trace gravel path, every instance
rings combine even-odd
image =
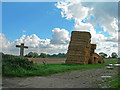
[[[113,75],[117,74],[117,70],[116,69],[110,70],[109,70],[104,67],[105,68],[93,69],[78,71],[74,71],[62,73],[55,74],[48,76],[42,76],[28,77],[20,78],[22,77],[7,78],[3,78],[3,87],[14,88],[19,88],[17,87],[22,88],[96,88],[100,87],[100,82],[104,80],[101,76],[115,76]]]

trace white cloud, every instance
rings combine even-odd
[[[69,32],[68,31],[64,29],[54,28],[54,30],[52,30],[53,33],[51,41],[51,44],[59,45],[62,44],[68,44],[69,40]]]
[[[6,52],[6,49],[9,49],[10,42],[7,40],[4,34],[0,33],[0,45],[1,43],[0,48]]]
[[[96,52],[104,52],[110,54],[111,54],[112,51],[117,52],[118,48],[117,42],[118,38],[117,31],[118,33],[118,27],[117,15],[118,17],[117,10],[116,3],[98,3],[92,2],[88,3],[82,2],[81,4],[80,0],[64,0],[66,1],[58,2],[56,5],[56,7],[62,10],[61,13],[62,17],[68,19],[66,20],[73,19],[74,19],[75,22],[74,27],[77,31],[87,31],[91,33],[92,37],[91,42],[97,44],[97,48]],[[29,46],[29,49],[25,51],[27,53],[31,51],[35,51],[35,52],[39,53],[43,52],[52,54],[53,53],[67,52],[69,39],[69,33],[67,30],[58,28],[55,28],[51,31],[53,32],[52,39],[41,39],[37,36],[34,34],[27,36],[23,35],[20,39],[16,39],[16,40],[10,43],[5,37],[3,34],[0,34],[3,38],[1,39],[5,41],[4,43],[3,41],[3,51],[6,53],[10,53],[17,54],[18,56],[19,52],[18,49],[14,46],[17,44],[19,44],[23,42],[25,43],[25,45]],[[102,28],[103,27],[104,29],[105,30],[98,34],[94,28],[96,27],[99,22]],[[107,32],[112,36],[107,37],[103,34],[102,34],[103,32]],[[82,23],[81,21],[86,18],[87,18],[87,22],[86,23]],[[91,15],[92,16],[94,16],[94,20],[90,20]]]
[[[116,43],[117,43],[118,37],[118,20],[117,22],[118,16],[118,10],[117,3],[103,2],[82,2],[81,4],[81,0],[73,1],[75,0],[65,0],[56,4],[56,7],[62,10],[61,12],[62,16],[63,17],[69,20],[70,19],[74,19],[75,23],[74,28],[75,26],[75,30],[80,31],[87,31],[91,33],[92,37],[91,41],[92,43],[96,43],[98,47],[96,51],[100,51],[100,50],[110,54],[109,52],[113,52],[115,50],[117,53],[117,48],[113,47],[106,46],[105,42],[111,43],[111,44],[115,42]],[[103,32],[98,34],[94,28],[96,27],[98,23],[102,26],[104,30]],[[105,36],[104,34],[101,34],[105,32],[109,32],[107,33],[110,35],[112,36]],[[85,23],[84,23],[80,21],[85,20],[83,19],[87,18],[87,22]],[[92,21],[90,18],[92,15],[94,18]],[[105,47],[102,47],[103,46]]]
[[[82,20],[86,18],[88,18],[87,22],[88,22],[90,25],[91,23],[94,28],[97,24],[99,22],[102,27],[104,27],[104,31],[107,31],[109,34],[114,36],[118,30],[118,20],[117,22],[118,16],[118,10],[117,3],[108,3],[110,2],[104,3],[106,2],[102,3],[101,2],[97,3],[94,2],[92,3],[89,2],[85,3],[86,2],[82,3],[81,4],[80,0],[76,0],[79,2],[77,2],[73,0],[65,0],[65,2],[58,2],[60,3],[56,4],[57,8],[61,9],[62,15],[64,17],[67,19],[74,19],[75,21],[75,29],[78,29],[78,25],[80,27],[85,27],[83,28],[80,28],[80,30],[84,30],[84,28],[85,28],[85,31],[87,26],[88,25],[82,25],[84,24],[86,23],[81,24],[83,23],[81,23],[81,19]],[[91,21],[90,19],[89,19],[91,15],[94,16],[95,19]]]
[[[114,37],[117,35],[118,27],[118,3],[116,2],[117,3],[113,2],[115,3],[105,2],[101,2],[97,3],[91,2],[93,3],[82,3],[82,5],[88,7],[89,8],[93,8],[93,10],[89,11],[90,15],[88,17],[91,15],[94,16],[94,20],[90,21],[92,20],[88,20],[89,24],[90,22],[94,27],[98,24],[96,23],[100,23],[100,25],[104,28],[104,32],[107,32]]]
[[[114,42],[116,43],[110,42],[103,42],[99,44],[98,44],[96,52],[100,53],[101,51],[107,53],[109,57],[109,54],[111,57],[112,52],[116,52],[118,55],[118,43]]]
[[[52,54],[57,53],[55,54],[60,53],[66,53],[68,48],[69,36],[69,32],[67,30],[63,29],[56,28],[52,30],[53,33],[51,41],[50,39],[40,39],[37,35],[33,34],[29,36],[23,35],[21,38],[17,39],[10,43],[6,38],[5,35],[0,33],[0,37],[2,37],[0,41],[1,44],[2,42],[2,47],[0,47],[1,48],[2,48],[3,53],[11,54],[15,55],[19,55],[19,49],[15,47],[17,46],[15,45],[20,45],[22,43],[26,44],[24,45],[29,47],[27,48],[29,49],[25,49],[25,54],[31,52],[37,52],[38,54],[43,53],[47,53]]]

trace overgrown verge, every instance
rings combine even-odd
[[[108,86],[111,88],[118,88],[118,90],[120,90],[120,76],[118,74],[113,77],[107,80],[111,83],[108,83]]]
[[[72,71],[75,70],[81,70],[88,69],[97,68],[101,68],[109,64],[110,63],[114,63],[118,61],[116,59],[110,60],[106,60],[105,63],[101,64],[97,63],[99,64],[90,64],[86,65],[72,64],[46,64],[46,63],[39,65],[34,64],[32,61],[28,61],[28,60],[29,59],[25,58],[20,59],[19,57],[15,56],[7,55],[3,55],[2,63],[3,61],[2,70],[3,68],[2,75],[4,76],[8,76],[6,77],[10,76],[14,77],[18,76],[17,77],[34,76],[44,76],[57,73],[66,72]]]
[[[110,85],[111,88],[118,88],[120,90],[120,77],[115,76],[114,81],[111,82]]]
[[[35,64],[34,65],[33,61],[29,61],[27,60],[29,59],[25,58],[20,59],[18,56],[8,55],[3,55],[2,58],[2,75],[5,76],[25,76],[23,75],[27,72],[25,71],[32,71],[37,70],[37,68]]]

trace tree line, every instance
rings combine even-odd
[[[29,53],[25,55],[25,57],[34,58],[65,58],[66,56],[66,54],[64,53],[52,54],[52,55],[44,53],[41,53],[39,56],[38,53],[34,52],[29,52]]]
[[[105,53],[101,52],[100,51],[99,55],[104,58],[107,58],[107,55],[109,59],[110,58],[118,58],[118,56],[116,52],[114,52],[110,55],[112,56],[109,56]]]
[[[29,52],[29,53],[25,55],[25,57],[34,58],[66,58],[67,56],[67,54],[65,53],[52,54],[52,55],[44,53],[42,53],[39,55],[38,53],[34,52]],[[112,56],[109,56],[105,53],[104,52],[100,52],[99,55],[104,58],[114,58],[118,58],[118,57],[117,53],[114,52],[110,55]],[[4,55],[4,53],[0,52],[0,55]],[[107,56],[108,56],[109,57],[107,57]]]
[[[54,54],[52,55],[44,53],[41,53],[39,56],[38,53],[34,52],[31,52],[27,54],[26,53],[25,57],[34,58],[58,58],[56,57],[60,58],[64,58],[68,56],[64,53]],[[99,55],[104,58],[107,58],[107,55],[109,59],[110,58],[117,58],[118,57],[117,53],[114,52],[110,55],[112,56],[108,56],[107,54],[103,52],[100,52]]]

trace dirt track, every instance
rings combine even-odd
[[[106,83],[100,84],[102,80],[103,81],[107,79],[100,77],[103,76],[114,76],[117,72],[117,70],[113,69],[114,70],[109,70],[105,68],[101,68],[99,69],[92,69],[79,71],[75,71],[63,73],[56,74],[48,76],[39,76],[23,78],[18,77],[10,78],[3,78],[3,87],[15,88],[19,87],[20,88],[91,88],[106,87]]]
[[[43,63],[45,60],[47,64],[48,63],[51,64],[49,63],[55,64],[53,63],[58,64],[60,64],[65,62],[66,58],[28,58],[29,60],[34,62],[35,63],[39,64],[43,64]]]
[[[65,63],[66,58],[28,58],[28,60],[33,61],[35,63],[39,64],[43,64],[44,61],[46,61],[46,63],[52,64],[50,63],[54,64],[58,64]],[[104,59],[107,60],[109,59]]]

